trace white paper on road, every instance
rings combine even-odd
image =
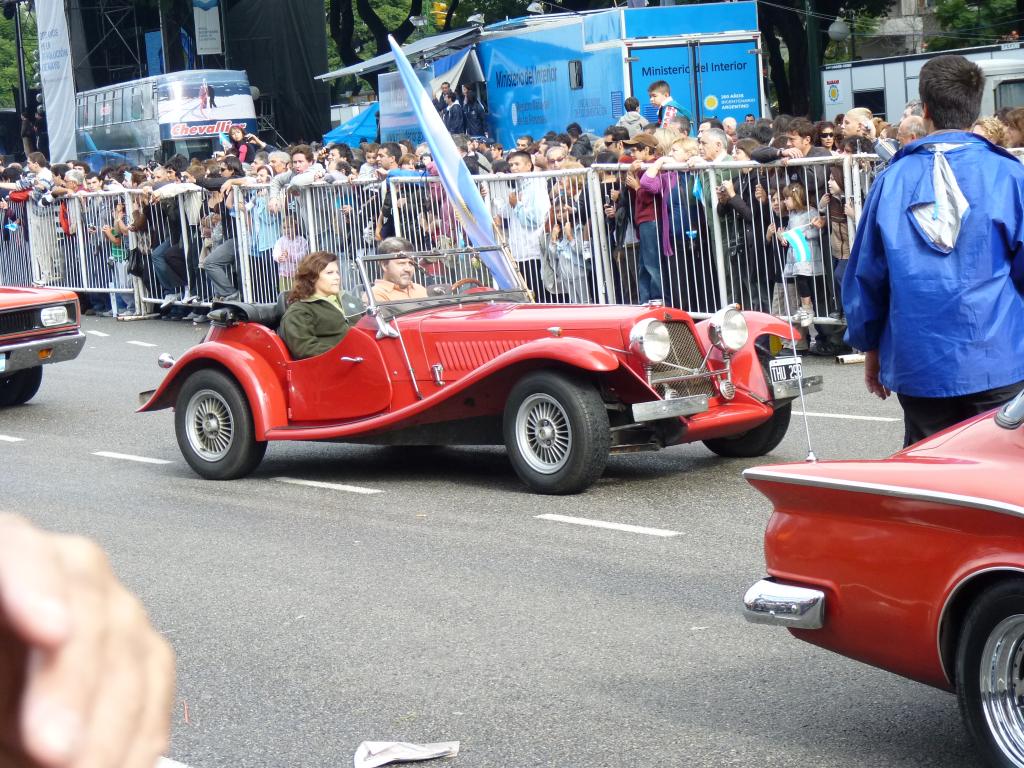
[[[423,744],[417,744],[402,742],[382,742],[364,741],[357,747],[354,757],[354,768],[376,768],[390,763],[420,761],[457,755],[459,751],[460,741]]]

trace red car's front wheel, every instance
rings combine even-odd
[[[610,450],[611,436],[607,410],[597,389],[590,383],[571,375],[550,371],[539,371],[527,375],[514,386],[506,403],[503,422],[504,439],[512,465],[521,479],[535,492],[550,494],[568,494],[581,492],[594,483],[604,471]]]
[[[25,404],[38,392],[42,378],[42,366],[36,366],[0,377],[0,407]]]

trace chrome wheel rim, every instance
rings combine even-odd
[[[195,393],[189,401],[186,412],[186,432],[188,443],[196,455],[208,462],[215,462],[225,458],[233,443],[234,429],[233,418],[230,407],[223,396],[214,390],[204,389]]]
[[[573,436],[568,415],[558,400],[544,393],[529,395],[519,407],[516,419],[516,436],[519,453],[531,469],[542,474],[553,474],[563,468],[568,461],[573,445]]]
[[[1024,615],[1016,615],[1004,619],[990,633],[981,657],[979,678],[982,708],[991,734],[1001,752],[1016,766],[1024,767]]]

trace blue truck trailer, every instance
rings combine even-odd
[[[488,110],[488,133],[509,147],[519,135],[539,136],[550,130],[562,132],[573,121],[596,135],[623,115],[626,96],[639,98],[643,114],[653,121],[658,110],[648,101],[647,87],[659,79],[669,83],[673,97],[697,120],[709,116],[742,120],[748,113],[758,117],[768,114],[755,1],[615,9],[522,17],[484,26],[446,32],[404,46],[425,86],[436,94],[442,82],[476,85]],[[320,76],[323,80],[378,71],[381,139],[385,141],[422,139],[390,53]]]
[[[611,9],[602,11],[511,20],[489,26],[475,45],[486,88],[490,133],[508,147],[520,134],[538,136],[550,130],[562,132],[569,123],[578,122],[584,129],[598,135],[622,116],[624,99],[632,95],[640,101],[643,115],[654,121],[658,110],[648,100],[647,87],[659,79],[669,83],[673,96],[696,121],[709,116],[742,120],[748,113],[758,117],[767,113],[755,2],[736,2],[695,5]]]

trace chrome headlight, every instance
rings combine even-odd
[[[43,308],[40,313],[40,317],[42,325],[47,327],[64,324],[68,322],[68,312],[66,307],[62,306],[51,307]]]
[[[749,332],[747,324],[742,312],[733,307],[728,307],[718,312],[710,318],[709,335],[711,342],[725,352],[733,352],[738,351],[748,342]]]
[[[660,363],[667,359],[671,349],[671,343],[668,328],[664,323],[654,319],[644,319],[632,327],[630,334],[630,351],[651,363]]]

